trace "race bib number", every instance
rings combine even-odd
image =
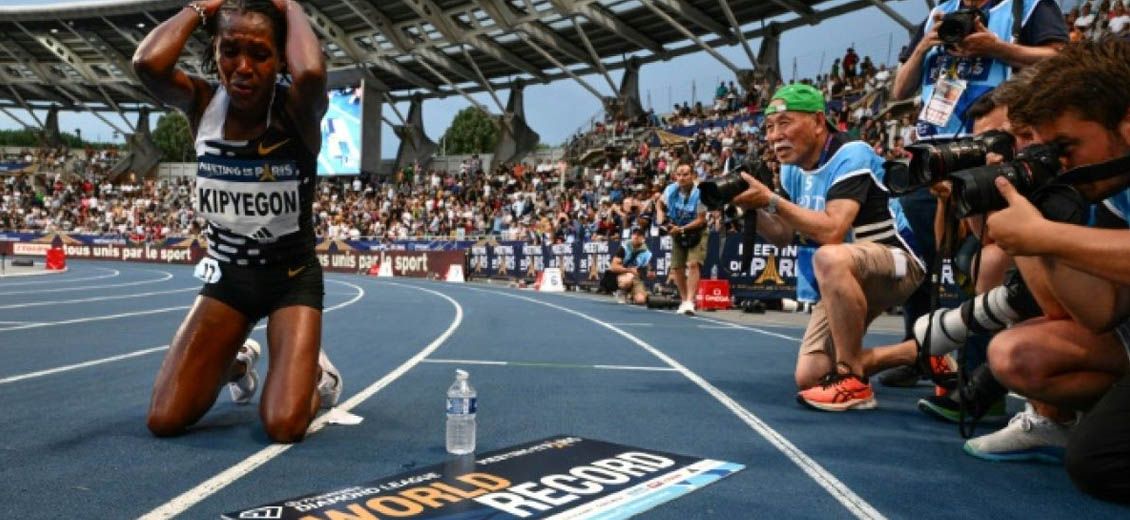
[[[958,79],[940,79],[935,86],[933,94],[928,103],[924,106],[919,119],[935,126],[944,126],[950,119],[953,114],[958,103],[967,87],[966,81]]]
[[[218,282],[221,278],[221,269],[219,264],[216,259],[206,257],[197,264],[194,271],[194,276],[205,283],[210,284]]]

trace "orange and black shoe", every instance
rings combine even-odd
[[[797,397],[798,403],[811,408],[824,411],[839,412],[854,409],[874,409],[877,405],[877,401],[874,396],[871,385],[855,374],[841,374],[831,373],[823,378],[821,384],[798,393]]]

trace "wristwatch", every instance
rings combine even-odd
[[[768,204],[764,209],[766,213],[771,214],[777,214],[777,204],[781,197],[777,194],[773,194],[770,198]]]

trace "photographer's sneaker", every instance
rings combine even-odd
[[[823,381],[818,385],[798,393],[797,397],[798,403],[817,410],[839,412],[851,409],[874,409],[877,405],[871,386],[854,374],[845,375],[830,373],[824,377]]]
[[[972,456],[991,461],[1040,461],[1052,463],[1062,463],[1068,439],[1069,427],[1055,422],[1036,413],[1030,404],[1026,404],[1025,410],[1018,413],[1010,420],[1007,426],[996,432],[968,440],[964,445],[963,450]]]
[[[261,347],[257,341],[248,338],[237,353],[236,361],[245,364],[245,373],[238,379],[227,384],[232,401],[237,404],[246,404],[250,401],[258,387],[259,379],[255,366],[260,356]]]
[[[317,387],[318,392],[320,396],[320,408],[331,408],[337,404],[343,389],[343,382],[340,373],[322,350],[319,354],[319,358],[318,362],[322,372]]]
[[[615,294],[615,300],[617,304],[626,304],[629,302],[628,301],[622,291],[617,291]]]
[[[961,406],[958,400],[952,397],[957,391],[941,396],[930,396],[919,400],[916,405],[920,411],[929,416],[940,420],[957,423],[961,417]],[[980,411],[972,409],[974,406],[969,406],[966,411],[966,420],[975,420],[998,421],[1003,419],[1006,415],[1004,397],[994,402],[979,416]]]
[[[676,312],[679,314],[690,316],[695,316],[695,304],[691,301],[684,301],[680,303],[680,304]]]

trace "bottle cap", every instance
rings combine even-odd
[[[456,372],[456,377],[458,378],[465,379],[469,377],[469,373],[461,369],[457,369]]]

